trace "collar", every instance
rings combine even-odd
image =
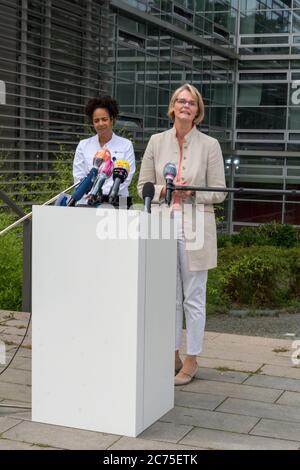
[[[188,144],[193,137],[198,131],[195,124],[194,124],[192,128],[185,136],[185,142]],[[170,131],[173,136],[177,139],[176,132],[176,128],[174,124]]]
[[[112,144],[115,139],[116,135],[113,131],[111,139],[107,142],[106,143],[105,145]],[[98,143],[100,148],[102,148],[104,147],[101,147],[100,142],[98,136],[98,134],[95,134],[93,137],[97,143]]]

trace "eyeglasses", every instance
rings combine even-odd
[[[183,106],[188,105],[191,107],[193,107],[197,106],[197,102],[191,100],[191,101],[184,99],[176,99],[176,100],[179,104]]]

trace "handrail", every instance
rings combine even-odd
[[[31,249],[32,227],[31,220],[28,219],[32,216],[32,212],[25,214],[7,194],[0,190],[0,197],[15,213],[21,217],[21,218],[1,231],[0,236],[5,234],[13,228],[22,223],[23,223],[23,259],[22,304],[22,310],[24,311],[31,312]],[[59,197],[61,192],[47,201],[43,205],[43,206],[55,201]],[[75,183],[64,191],[65,192],[69,191],[79,183]]]
[[[22,217],[1,231],[0,232],[0,236],[2,236],[13,228],[17,226],[21,223],[25,221],[32,216],[32,212],[28,213],[29,214],[24,215],[24,212],[20,211],[19,207],[18,209],[19,209],[18,215],[21,215]],[[66,192],[74,188],[78,183],[74,184],[50,199],[41,205],[43,206],[47,205],[55,201],[62,193],[62,192]],[[10,208],[11,206],[12,208],[11,203],[15,204],[4,193],[0,190],[0,198],[5,202],[7,201],[3,198],[3,194],[10,202]],[[19,206],[14,205],[17,207]]]

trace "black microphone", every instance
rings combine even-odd
[[[118,160],[115,165],[115,167],[113,171],[113,180],[114,180],[113,184],[109,193],[109,204],[114,204],[118,195],[120,186],[126,179],[128,176],[130,170],[129,163],[125,160]]]
[[[173,182],[177,174],[177,172],[175,164],[171,163],[167,163],[164,167],[163,171],[163,175],[166,181],[166,187],[165,202],[166,202],[168,206],[170,206],[172,197],[172,194],[175,188]]]
[[[151,182],[146,182],[143,187],[142,196],[143,196],[144,204],[144,208],[145,212],[150,213],[151,213],[151,202],[154,196],[155,192],[155,188],[153,183]]]

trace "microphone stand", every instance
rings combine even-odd
[[[290,195],[295,195],[300,196],[300,190],[283,190],[252,188],[242,188],[210,187],[190,186],[184,185],[186,186],[179,186],[175,185],[173,190],[191,191],[195,191],[195,192],[199,191],[214,192],[234,193],[241,194],[239,193],[248,194],[269,194]]]

